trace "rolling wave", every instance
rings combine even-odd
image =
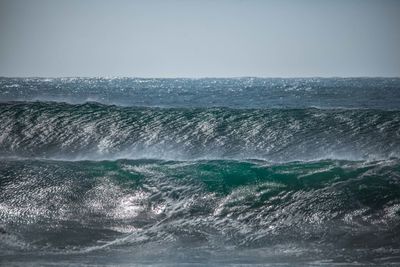
[[[306,161],[322,159],[372,160],[398,157],[400,150],[400,111],[364,110],[278,109],[234,109],[224,108],[204,109],[198,108],[170,109],[107,106],[102,104],[90,103],[79,105],[49,102],[11,102],[0,104],[0,156],[5,157],[46,158],[76,160],[88,159],[95,160],[126,158],[150,158],[176,160],[215,159],[261,159],[274,162]]]

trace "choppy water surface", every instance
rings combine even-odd
[[[0,261],[5,265],[158,265],[215,265],[319,266],[398,265],[400,259],[400,79],[197,79],[22,79],[0,78]]]

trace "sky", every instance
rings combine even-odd
[[[269,77],[350,77],[369,76],[400,77],[400,1],[392,0],[216,0],[145,0],[141,1],[119,0],[0,0],[0,76],[15,77],[96,77],[100,76],[111,77],[241,77],[246,76]]]

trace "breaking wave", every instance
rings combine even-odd
[[[336,161],[332,160],[304,163],[271,164],[263,161],[172,161],[150,160],[87,161],[71,162],[38,160],[4,160],[0,168],[0,216],[2,220],[2,236],[15,239],[12,243],[0,242],[4,255],[10,250],[25,251],[68,251],[72,253],[111,249],[128,249],[134,256],[136,250],[148,246],[158,246],[199,249],[205,246],[214,249],[257,249],[290,244],[310,248],[309,244],[316,244],[325,256],[343,249],[369,249],[369,257],[373,254],[383,257],[400,248],[400,164],[399,159],[371,162]],[[16,228],[20,234],[16,237],[11,235]]]
[[[308,109],[242,109],[216,108],[212,109],[140,108],[109,106],[93,103],[74,105],[62,103],[24,102],[0,103],[0,156],[5,157],[45,158],[76,160],[109,160],[123,158],[149,158],[175,160],[216,159],[261,159],[274,162],[306,161],[324,159],[368,160],[386,159],[399,156],[400,148],[400,111],[366,110],[340,110],[336,109],[324,110],[312,108]]]

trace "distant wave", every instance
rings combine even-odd
[[[15,101],[45,101],[66,102],[72,104],[82,104],[86,102],[96,102],[109,105],[154,107],[179,108],[194,108],[227,107],[236,109],[251,108],[263,109],[276,108],[307,108],[315,106],[322,108],[340,108],[400,110],[400,78],[294,78],[290,79],[272,78],[224,78],[216,79],[212,78],[198,79],[152,79],[130,78],[0,78],[0,102]]]

